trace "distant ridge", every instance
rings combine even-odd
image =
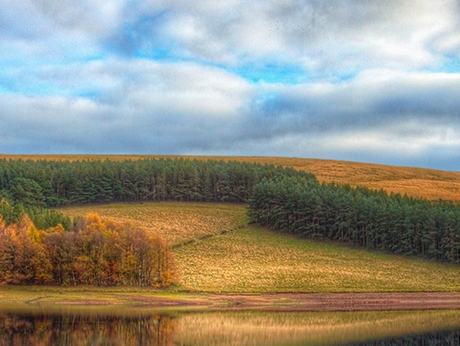
[[[241,156],[197,156],[175,155],[82,155],[78,154],[72,155],[9,155],[1,154],[0,158],[6,159],[57,160],[112,160],[119,161],[127,159],[135,160],[139,159],[156,158],[173,159],[178,158],[204,160],[214,159],[228,161],[233,160],[243,162],[279,165],[289,167],[314,173],[320,181],[329,182],[333,181],[354,186],[360,185],[379,190],[383,189],[389,193],[400,193],[419,198],[425,198],[431,200],[441,200],[460,201],[460,172],[454,172],[422,168],[394,166],[346,161],[300,158]]]

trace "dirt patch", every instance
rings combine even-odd
[[[120,303],[107,301],[95,300],[77,300],[75,301],[67,301],[53,302],[53,304],[60,305],[87,305],[94,306],[99,305],[115,305]]]
[[[153,307],[161,307],[182,306],[208,306],[210,302],[204,301],[198,301],[186,299],[179,299],[159,297],[132,296],[127,298],[130,302],[134,302],[143,305],[147,305]]]
[[[53,296],[41,296],[39,297],[38,297],[28,300],[23,303],[28,304],[35,304],[40,302],[41,300],[46,299],[53,298]]]

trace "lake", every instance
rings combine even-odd
[[[146,308],[125,307],[121,308],[90,307],[40,307],[4,308],[0,311],[0,345],[185,345],[355,345],[460,345],[460,310],[422,311],[352,312],[281,312],[259,311],[219,311],[215,312],[170,310],[157,311]]]

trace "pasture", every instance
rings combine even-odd
[[[119,204],[65,208],[59,210],[71,216],[85,215],[89,212],[96,212],[103,217],[109,217],[119,221],[130,219],[154,233],[159,232],[171,245],[175,245],[174,252],[180,275],[178,290],[191,292],[228,293],[316,292],[377,292],[400,291],[460,291],[460,266],[451,265],[351,248],[340,244],[307,240],[247,224],[245,206],[228,204],[190,203],[167,202],[165,203]]]

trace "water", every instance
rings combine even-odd
[[[320,345],[460,345],[460,310],[436,311],[362,312],[269,312],[254,311],[232,312],[208,312],[178,311],[158,312],[146,309],[126,308],[122,310],[93,308],[89,309],[66,308],[62,309],[37,307],[19,310],[11,309],[0,311],[0,345],[159,345]]]

